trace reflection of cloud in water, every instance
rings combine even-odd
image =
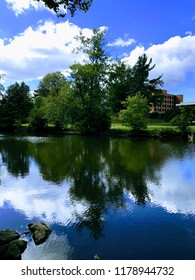
[[[29,220],[36,218],[38,218],[47,223],[56,223],[66,225],[71,222],[74,222],[74,212],[81,213],[86,210],[82,203],[77,203],[75,206],[71,201],[69,195],[69,184],[65,182],[59,186],[57,185],[51,184],[45,181],[40,177],[39,172],[36,167],[31,166],[31,170],[30,175],[24,178],[16,178],[9,175],[5,168],[2,177],[2,183],[0,186],[0,207],[4,206],[5,202],[9,202],[10,205],[17,211],[22,211],[26,215]]]
[[[52,233],[49,237],[43,244],[36,246],[33,241],[29,242],[25,251],[22,255],[22,259],[25,260],[65,260],[69,259],[71,254],[72,254],[73,250],[68,243],[67,237],[65,236],[58,236],[54,233]]]
[[[148,186],[149,190],[151,203],[161,206],[167,210],[168,212],[177,213],[179,212],[183,214],[195,214],[195,171],[194,173],[195,167],[195,159],[191,158],[186,158],[188,159],[174,161],[174,160],[167,162],[160,172],[161,172],[161,178],[160,185],[156,185],[151,182],[148,182]]]

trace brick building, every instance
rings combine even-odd
[[[182,94],[176,95],[167,93],[167,90],[162,90],[162,94],[164,95],[164,100],[161,105],[156,107],[156,112],[162,113],[166,112],[166,111],[176,107],[176,104],[178,104],[182,102],[183,102],[183,96]],[[154,107],[152,106],[151,112],[154,112]]]

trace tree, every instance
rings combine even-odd
[[[132,79],[132,68],[120,60],[114,63],[110,66],[110,70],[108,78],[107,89],[109,98],[109,102],[112,110],[114,114],[118,114],[120,110],[124,109],[124,104],[122,104],[130,94],[131,85]]]
[[[180,132],[184,135],[189,132],[190,132],[190,128],[189,125],[191,121],[193,116],[192,115],[192,114],[188,112],[189,111],[184,108],[183,107],[180,111],[180,114],[175,117],[171,120],[171,124],[177,126]]]
[[[73,100],[71,100],[71,96],[69,92],[67,91],[62,91],[59,95],[55,96],[50,95],[50,96],[47,97],[45,101],[45,111],[46,117],[49,123],[53,124],[57,129],[65,129],[70,124],[69,113],[70,107],[72,106],[71,101],[73,102]]]
[[[47,127],[48,123],[45,112],[45,98],[40,96],[36,97],[34,102],[34,106],[30,113],[28,118],[29,124],[29,128],[34,131],[39,131],[43,130]]]
[[[147,98],[142,96],[139,92],[138,94],[132,97],[129,96],[124,103],[127,109],[121,110],[119,115],[121,120],[131,127],[133,130],[138,131],[142,130],[147,128],[147,118],[149,111],[149,107]]]
[[[155,107],[160,104],[163,100],[163,96],[162,92],[160,88],[163,84],[163,81],[161,79],[162,75],[154,79],[149,79],[150,70],[151,71],[154,69],[155,65],[151,65],[153,59],[148,60],[147,56],[145,54],[141,56],[140,55],[135,65],[132,67],[126,64],[122,61],[118,61],[112,65],[108,81],[108,90],[110,101],[111,106],[114,114],[117,114],[120,110],[124,108],[124,104],[123,103],[128,96],[135,96],[139,92],[142,96],[147,98],[148,104],[152,103]]]
[[[149,102],[154,99],[154,94],[158,94],[162,92],[161,91],[160,86],[164,85],[162,79],[161,81],[162,76],[163,75],[161,75],[154,79],[149,79],[149,77],[150,71],[154,69],[155,65],[151,65],[152,61],[152,58],[148,59],[145,53],[141,56],[139,56],[137,61],[135,65],[133,66],[132,71],[132,83],[130,91],[130,95],[136,95],[138,91],[142,96],[147,98]]]
[[[79,40],[82,46],[76,51],[81,51],[86,54],[86,59],[84,64],[80,64],[78,63],[71,66],[72,71],[71,76],[73,81],[72,86],[73,91],[73,95],[75,99],[75,106],[77,107],[72,108],[74,112],[77,111],[77,114],[71,115],[72,122],[76,127],[83,132],[88,133],[94,133],[103,131],[107,130],[110,126],[110,116],[108,107],[106,90],[105,83],[108,64],[109,59],[104,49],[105,45],[105,31],[100,29],[94,29],[91,38],[85,38],[81,33],[77,40]]]
[[[20,84],[16,82],[16,83],[12,85],[7,88],[6,92],[1,101],[1,113],[0,126],[6,128],[13,128],[19,126],[21,124],[26,122],[30,111],[32,109],[33,105],[32,97],[30,95],[30,88],[23,82]]]
[[[74,16],[75,12],[78,10],[82,11],[87,12],[91,5],[93,1],[94,0],[35,0],[38,2],[43,2],[45,6],[52,10],[60,17],[64,17],[68,11],[70,12],[71,16]],[[63,12],[60,11],[62,6],[63,6]]]
[[[44,108],[42,108],[42,113],[37,107],[36,112],[33,112],[33,116],[37,115],[44,115],[48,122],[56,127],[56,128],[61,129],[67,127],[68,123],[68,117],[67,113],[69,110],[69,104],[71,107],[70,94],[71,89],[70,86],[70,82],[67,81],[65,77],[62,73],[58,71],[59,72],[49,73],[43,77],[36,92],[37,96],[35,98],[39,97],[43,98],[42,100],[42,104]]]
[[[46,74],[40,82],[37,90],[35,91],[38,96],[46,97],[50,95],[54,95],[52,96],[58,95],[58,94],[63,86],[65,85],[63,84],[67,84],[67,82],[65,76],[60,72],[59,71],[55,72]]]

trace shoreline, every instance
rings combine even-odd
[[[109,131],[98,133],[83,133],[78,131],[68,130],[57,130],[53,128],[47,128],[41,131],[33,131],[26,127],[22,127],[11,131],[7,130],[0,130],[0,133],[13,135],[23,135],[30,134],[28,135],[47,136],[68,135],[94,136],[103,136],[114,137],[129,138],[150,139],[148,138],[155,139],[180,140],[195,143],[195,132],[190,132],[183,134],[171,128],[165,129],[160,129],[137,131],[126,131],[114,129],[110,129]]]

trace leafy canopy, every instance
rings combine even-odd
[[[163,98],[162,91],[160,88],[163,84],[162,78],[162,74],[156,78],[152,79],[149,78],[150,72],[154,69],[155,65],[151,65],[153,60],[147,58],[146,54],[138,57],[136,64],[132,67],[126,64],[122,61],[117,61],[112,65],[108,81],[108,89],[110,100],[111,107],[114,113],[118,113],[122,109],[124,108],[124,103],[123,103],[128,96],[135,96],[139,92],[142,96],[147,98],[148,104],[153,103],[155,107],[162,102]]]
[[[20,84],[16,82],[15,84],[11,85],[7,88],[6,92],[3,96],[1,101],[0,112],[0,126],[6,128],[13,128],[18,126],[21,124],[26,122],[30,111],[32,109],[33,105],[32,97],[30,95],[30,89],[28,85],[27,85],[23,82]]]
[[[105,30],[99,29],[94,29],[91,37],[89,38],[84,37],[82,33],[76,38],[81,42],[81,47],[76,52],[82,51],[81,52],[86,54],[86,59],[83,64],[78,63],[73,65],[70,67],[72,71],[71,75],[73,83],[72,82],[73,95],[76,102],[74,104],[78,107],[73,109],[78,113],[72,116],[72,120],[76,127],[83,132],[92,133],[100,132],[105,130],[109,128],[110,124],[110,120],[109,111],[107,104],[107,99],[105,87],[105,83],[108,64],[109,59],[106,53],[105,48],[106,43],[105,40]]]
[[[149,111],[149,107],[148,102],[146,97],[143,97],[139,92],[138,94],[132,97],[129,96],[124,103],[124,104],[126,107],[126,109],[120,111],[120,119],[132,128],[133,130],[138,131],[142,130],[147,128],[147,118]]]
[[[54,95],[52,96],[58,95],[62,87],[63,86],[67,84],[67,82],[65,76],[60,72],[59,71],[55,72],[46,74],[40,82],[37,90],[35,91],[38,96],[46,97],[50,95]]]
[[[45,6],[52,10],[60,17],[65,17],[68,10],[70,12],[71,16],[74,16],[76,11],[79,10],[85,12],[87,12],[91,5],[93,1],[94,0],[33,0],[39,2],[43,2]],[[63,7],[63,12],[61,12],[61,8]]]

